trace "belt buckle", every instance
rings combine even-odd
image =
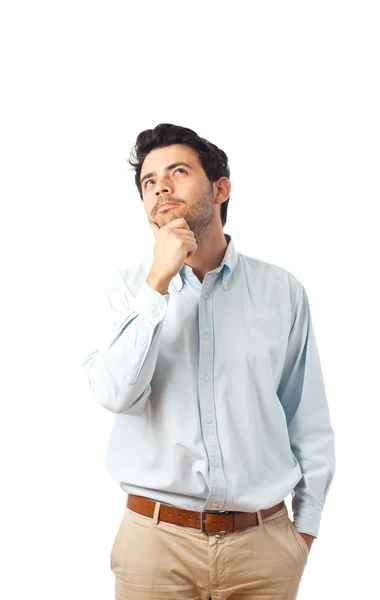
[[[229,513],[233,511],[220,511],[216,510],[214,511],[210,510],[208,511],[200,511],[200,516],[201,526],[200,528],[201,532],[208,533],[225,533],[226,531],[227,530],[215,531],[207,530],[205,526],[205,520],[202,516],[208,513],[213,514],[231,514]]]

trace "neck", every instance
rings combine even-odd
[[[206,274],[219,266],[223,259],[229,242],[231,238],[221,230],[215,235],[213,235],[202,244],[198,246],[197,250],[193,256],[186,260],[184,264],[191,267],[198,279],[202,282]]]

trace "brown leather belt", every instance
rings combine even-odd
[[[223,511],[204,511],[200,512],[181,509],[161,503],[158,520],[183,526],[187,526],[199,529],[206,533],[233,531],[259,525],[257,512]],[[127,501],[127,507],[131,510],[138,513],[153,518],[156,502],[147,498],[129,494]],[[262,519],[264,519],[278,511],[284,506],[284,501],[281,502],[269,508],[260,510]]]

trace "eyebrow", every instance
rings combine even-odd
[[[190,169],[192,169],[192,167],[185,162],[180,161],[182,162],[177,162],[167,166],[164,170],[167,172],[168,171],[176,167],[176,166],[183,165],[189,168]],[[151,172],[147,174],[140,180],[140,184],[141,186],[144,180],[153,176],[157,175],[157,173],[155,172]]]

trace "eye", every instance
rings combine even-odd
[[[175,169],[174,173],[178,171],[182,171],[182,172],[186,173],[188,172],[184,169],[185,168],[179,167]],[[155,181],[152,179],[150,179],[145,182],[144,187],[146,189],[148,185],[151,181]]]

